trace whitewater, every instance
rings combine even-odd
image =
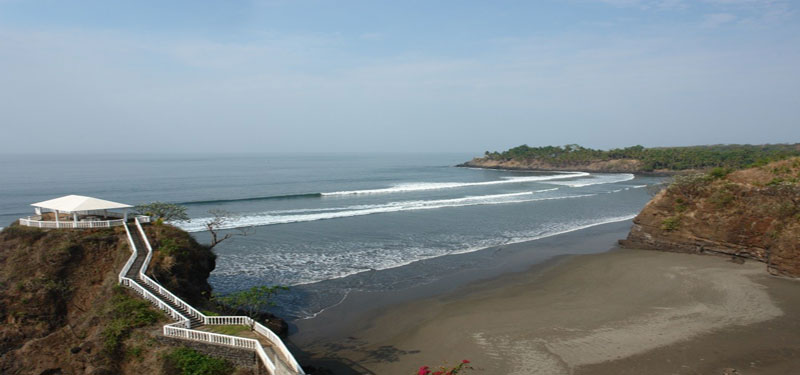
[[[239,216],[233,216],[217,228],[224,229],[294,223],[341,218],[395,212],[417,210],[426,210],[450,207],[462,207],[476,205],[509,204],[542,200],[581,198],[594,195],[590,194],[534,198],[534,194],[558,190],[558,188],[554,188],[527,192],[478,196],[472,196],[450,199],[390,202],[385,204],[363,205],[357,205],[345,207],[270,211],[262,213]],[[190,232],[206,231],[205,223],[211,220],[211,217],[201,217],[188,222],[178,222],[174,224],[184,230]]]
[[[537,172],[459,168],[452,167],[474,156],[467,154],[317,154],[179,155],[133,154],[90,159],[75,156],[10,158],[0,164],[4,178],[0,188],[0,228],[31,212],[29,204],[73,192],[134,205],[156,201],[182,203],[191,221],[172,223],[190,232],[200,244],[211,240],[204,224],[211,218],[210,209],[228,212],[220,234],[239,234],[238,229],[247,228],[247,236],[235,236],[213,247],[218,259],[209,280],[215,291],[222,294],[259,285],[290,285],[292,290],[279,297],[280,313],[287,318],[309,316],[342,300],[342,291],[368,289],[374,291],[411,287],[465,269],[491,267],[506,251],[507,245],[528,241],[548,241],[561,235],[625,224],[650,199],[648,186],[661,182],[656,178],[623,173]],[[59,185],[49,182],[48,177],[59,175]],[[536,246],[524,246],[536,253]]]

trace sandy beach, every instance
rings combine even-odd
[[[468,359],[475,364],[476,373],[513,374],[722,374],[725,369],[734,368],[741,374],[786,374],[800,367],[800,282],[767,276],[762,263],[737,264],[725,258],[640,250],[616,249],[605,253],[562,257],[528,269],[473,283],[442,294],[374,309],[359,310],[343,306],[339,313],[350,316],[335,330],[314,330],[314,322],[301,323],[299,329],[308,328],[307,333],[294,336],[296,342],[316,364],[334,369],[336,373],[381,374],[409,374],[422,365],[436,366]]]

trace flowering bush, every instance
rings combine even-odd
[[[457,366],[451,368],[447,368],[444,366],[440,366],[439,370],[433,371],[427,366],[420,367],[416,375],[455,375],[461,373],[462,370],[473,369],[470,365],[470,361],[465,359]]]

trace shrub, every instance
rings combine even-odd
[[[715,179],[721,179],[727,176],[732,170],[729,168],[719,167],[715,167],[709,172],[709,176],[710,176]]]
[[[687,204],[685,200],[681,198],[677,198],[675,201],[675,206],[674,204],[675,211],[679,213],[684,212],[688,208]]]
[[[170,238],[165,238],[160,241],[160,245],[157,249],[165,255],[168,256],[185,255],[186,250],[178,245],[174,239]]]
[[[450,367],[440,366],[439,370],[432,371],[429,366],[424,366],[420,367],[416,373],[416,375],[455,375],[465,370],[469,369],[473,369],[470,365],[470,360],[463,360],[460,364],[454,367]]]
[[[735,200],[735,196],[729,187],[726,186],[717,190],[713,192],[709,198],[709,202],[710,202],[717,208],[723,208],[727,206]]]
[[[186,211],[186,207],[176,204],[161,202],[152,202],[148,204],[137,205],[134,209],[134,213],[149,216],[155,219],[156,221],[161,220],[161,222],[166,221],[189,221],[190,219]]]
[[[116,286],[113,291],[113,295],[109,305],[106,310],[106,314],[111,320],[104,329],[102,333],[104,340],[104,351],[110,355],[115,355],[119,354],[119,350],[122,343],[128,336],[132,329],[153,324],[159,320],[160,314],[151,308],[149,304],[145,301],[133,298],[125,294],[122,286]]]
[[[165,356],[167,364],[177,370],[180,375],[227,375],[233,373],[234,367],[230,362],[208,356],[188,348],[179,348],[172,351]]]
[[[22,226],[15,223],[3,229],[2,232],[6,239],[18,239],[26,245],[31,245],[43,237],[44,237],[47,231],[42,229],[32,227]]]
[[[697,196],[703,188],[707,186],[712,179],[709,175],[697,173],[699,174],[694,174],[675,176],[672,182],[667,189],[667,193],[679,195],[687,199],[694,196]]]
[[[681,220],[679,216],[674,216],[666,219],[662,221],[661,229],[665,231],[673,231],[679,229]]]
[[[213,300],[221,305],[238,310],[243,310],[248,316],[253,317],[259,312],[267,309],[267,308],[275,305],[272,298],[281,291],[289,290],[289,287],[277,285],[279,286],[254,286],[249,289],[234,292],[227,295],[217,295],[213,296]]]

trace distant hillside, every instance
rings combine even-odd
[[[587,148],[577,145],[534,147],[523,145],[501,152],[486,152],[484,156],[459,165],[463,167],[471,167],[501,169],[536,170],[577,170],[593,172],[672,172],[690,170],[702,170],[718,167],[737,169],[758,165],[795,156],[800,156],[800,144],[776,144],[774,145],[719,145],[680,147],[646,148],[642,146],[634,146],[620,149],[602,150]]]
[[[737,171],[726,175],[724,170],[718,169],[709,174],[700,174],[680,176],[667,188],[654,197],[634,220],[634,224],[626,240],[620,241],[623,246],[681,252],[726,254],[753,259],[767,263],[769,272],[800,277],[800,158],[792,158],[758,167]]]

